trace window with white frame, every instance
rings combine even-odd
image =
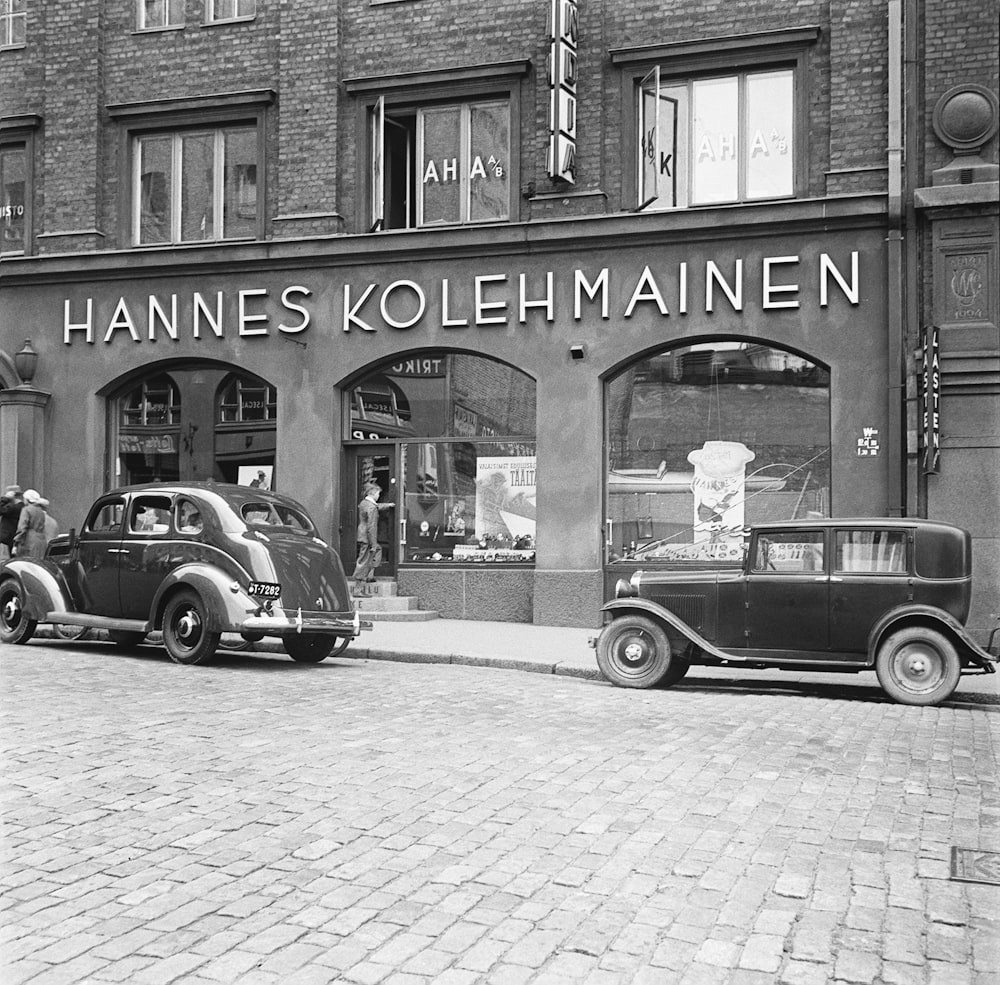
[[[253,18],[256,13],[256,0],[206,0],[206,23],[212,23],[240,19],[246,19]]]
[[[162,29],[181,26],[184,22],[184,0],[137,0],[137,29],[141,31]]]
[[[24,45],[26,41],[26,19],[25,0],[0,0],[0,47],[7,47]]]
[[[26,247],[27,195],[27,158],[26,145],[22,143],[0,144],[0,253],[24,252]]]
[[[657,65],[639,85],[638,111],[639,119],[638,203],[641,208],[670,209],[792,197],[795,193],[795,79],[793,69],[751,71],[679,81],[664,80]]]
[[[132,238],[135,245],[149,245],[252,238],[258,234],[258,131],[256,125],[198,128],[174,132],[158,132],[134,136],[132,148]]]
[[[371,115],[371,170],[372,204],[371,225],[373,229],[394,229],[510,220],[511,212],[511,138],[510,99],[485,99],[411,107],[387,106],[380,97]]]
[[[807,193],[809,52],[819,39],[821,29],[813,24],[748,34],[611,49],[611,63],[622,69],[622,151],[634,164],[623,171],[623,199],[639,209],[668,210],[793,198]]]

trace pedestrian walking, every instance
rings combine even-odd
[[[52,526],[47,513],[49,501],[45,499],[34,489],[28,489],[23,492],[24,505],[19,518],[17,530],[14,536],[13,553],[20,557],[43,558]]]
[[[6,488],[0,500],[0,562],[12,557],[14,539],[18,526],[19,519],[24,505],[21,487],[15,483]]]
[[[378,542],[378,519],[380,511],[391,508],[395,503],[378,503],[383,489],[374,481],[366,487],[366,494],[359,504],[358,511],[359,517],[357,530],[358,556],[356,566],[352,577],[357,582],[375,582],[374,572],[382,561],[382,549]]]

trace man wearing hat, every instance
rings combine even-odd
[[[12,556],[13,543],[23,506],[23,500],[21,487],[15,484],[7,487],[0,499],[0,563]]]
[[[23,505],[14,537],[13,552],[22,557],[43,558],[49,537],[50,527],[46,510],[50,503],[32,488],[23,492]]]

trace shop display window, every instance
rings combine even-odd
[[[172,365],[169,372],[157,371],[129,384],[112,402],[110,447],[115,449],[112,480],[115,485],[152,481],[213,480],[263,488],[275,488],[277,388],[259,377],[224,367],[193,362],[185,365]]]
[[[830,514],[830,439],[829,370],[795,353],[756,343],[722,340],[671,349],[633,364],[606,384],[609,461],[606,491],[606,551],[609,564],[638,563],[741,562],[748,524]]]
[[[404,468],[404,560],[410,562],[531,563],[535,560],[535,478],[536,462],[534,442],[464,441],[404,443],[402,447]]]
[[[399,529],[391,538],[402,563],[534,563],[535,551],[536,381],[514,367],[478,355],[431,351],[381,364],[354,385],[350,392],[351,436],[356,442],[383,444],[394,440],[399,467],[394,519]]]

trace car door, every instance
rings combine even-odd
[[[171,516],[171,496],[162,494],[143,493],[133,496],[128,506],[119,553],[119,590],[122,618],[145,620],[149,617],[152,601],[165,576],[175,565],[171,548],[175,540]]]
[[[828,646],[828,576],[826,566],[825,529],[812,528],[774,531],[759,531],[751,547],[752,553],[747,581],[747,606],[746,611],[747,649],[784,650],[824,657]]]
[[[82,612],[111,617],[121,617],[119,590],[119,567],[126,498],[120,494],[102,498],[95,503],[78,537],[73,558],[67,568],[67,576],[77,609]]]
[[[880,616],[890,609],[907,601],[911,594],[908,555],[910,546],[907,529],[874,528],[866,527],[855,529],[837,529],[833,531],[834,543],[832,571],[830,581],[830,649],[841,652],[866,653],[869,632]]]

